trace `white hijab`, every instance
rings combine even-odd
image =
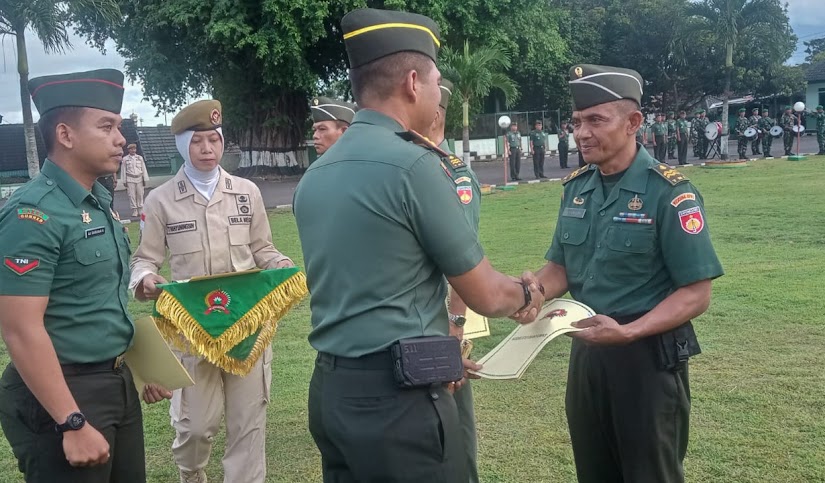
[[[188,130],[175,135],[176,147],[183,158],[185,162],[183,169],[186,175],[196,190],[208,201],[211,199],[220,177],[220,169],[217,165],[213,170],[207,171],[203,171],[199,170],[192,164],[189,153],[190,144],[195,131]],[[215,129],[219,134],[224,142],[226,141],[223,136],[221,126]],[[219,160],[224,153],[220,153]]]

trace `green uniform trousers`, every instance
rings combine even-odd
[[[66,383],[87,421],[105,437],[110,447],[111,457],[105,465],[83,468],[71,467],[67,461],[62,446],[62,435],[55,432],[55,422],[27,387],[13,364],[9,364],[0,379],[0,423],[27,483],[142,483],[146,481],[144,444],[141,405],[130,371],[126,365],[116,370],[112,368],[90,371],[64,368]]]
[[[457,407],[466,456],[467,466],[470,483],[479,483],[477,463],[477,438],[473,400],[472,386],[470,380],[467,380],[465,385],[458,391],[454,395]]]
[[[568,153],[569,147],[568,143],[561,143],[561,141],[558,145],[558,149],[560,168],[564,169],[568,168]]]
[[[773,136],[769,134],[764,134],[762,140],[762,150],[764,157],[768,157],[772,156],[771,153],[772,146]]]
[[[662,163],[666,163],[667,159],[667,142],[665,136],[655,136],[656,145],[654,148],[654,156],[658,161]]]
[[[792,151],[793,147],[794,140],[797,134],[790,130],[785,130],[783,134],[783,140],[785,155],[790,155]]]
[[[762,140],[761,135],[761,134],[755,138],[751,141],[751,145],[752,153],[753,155],[762,154],[760,151],[760,145]]]
[[[667,137],[667,143],[668,159],[676,159],[677,141],[675,135]]]
[[[817,139],[819,150],[819,154],[825,153],[825,131],[821,130],[817,132]]]
[[[670,371],[660,370],[653,347],[653,341],[649,338],[623,346],[588,346],[578,340],[573,341],[570,359],[566,397],[566,410],[579,483],[667,483],[684,481],[683,462],[688,442],[690,399],[687,364],[680,365],[678,370]]]
[[[747,145],[749,141],[744,136],[740,134],[737,139],[737,148],[738,154],[740,159],[747,159]]]
[[[678,148],[678,163],[681,165],[687,164],[688,140],[686,136],[684,136],[677,142]]]
[[[441,385],[426,388],[400,389],[395,382],[389,352],[385,351],[358,358],[343,358],[319,352],[310,384],[308,403],[309,429],[321,454],[324,483],[400,483],[404,482],[453,483],[468,481],[466,459],[456,403],[452,395]]]

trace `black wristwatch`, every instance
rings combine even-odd
[[[59,435],[67,431],[75,431],[80,429],[84,426],[86,422],[86,418],[82,413],[78,412],[74,412],[69,415],[64,423],[55,425],[55,430]]]
[[[527,284],[523,282],[521,284],[523,289],[525,301],[524,305],[516,312],[520,312],[530,305],[532,302],[532,296],[530,292],[528,284]]]
[[[449,314],[449,321],[455,326],[460,328],[464,326],[466,322],[466,319],[464,315]]]

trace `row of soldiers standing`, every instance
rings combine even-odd
[[[738,110],[739,115],[735,128],[738,138],[737,148],[740,159],[746,159],[747,143],[751,142],[753,155],[762,154],[764,158],[770,157],[773,137],[770,132],[773,127],[777,125],[782,128],[784,155],[788,156],[792,154],[793,141],[796,134],[793,127],[801,124],[801,118],[793,114],[791,105],[786,105],[778,123],[770,117],[768,109],[763,109],[760,117],[758,108],[754,108],[751,117],[745,118],[746,109],[742,108]],[[819,154],[825,154],[825,112],[822,105],[818,105],[815,112],[809,113],[816,121],[816,126]],[[757,130],[757,135],[749,138],[745,136],[745,132],[749,127]],[[761,139],[762,152],[758,151]]]
[[[670,111],[667,115],[667,121],[665,121],[662,113],[657,114],[656,121],[652,126],[654,153],[654,157],[660,162],[664,163],[668,160],[678,159],[678,163],[681,165],[687,164],[687,149],[690,132],[690,124],[686,119],[686,111],[680,111],[678,120],[674,118],[674,112]]]

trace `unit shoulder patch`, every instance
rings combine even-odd
[[[590,171],[590,166],[586,164],[585,166],[578,168],[561,180],[563,185],[576,178]]]
[[[666,164],[662,163],[658,163],[653,167],[650,168],[673,186],[675,186],[681,183],[689,181],[682,173]]]

